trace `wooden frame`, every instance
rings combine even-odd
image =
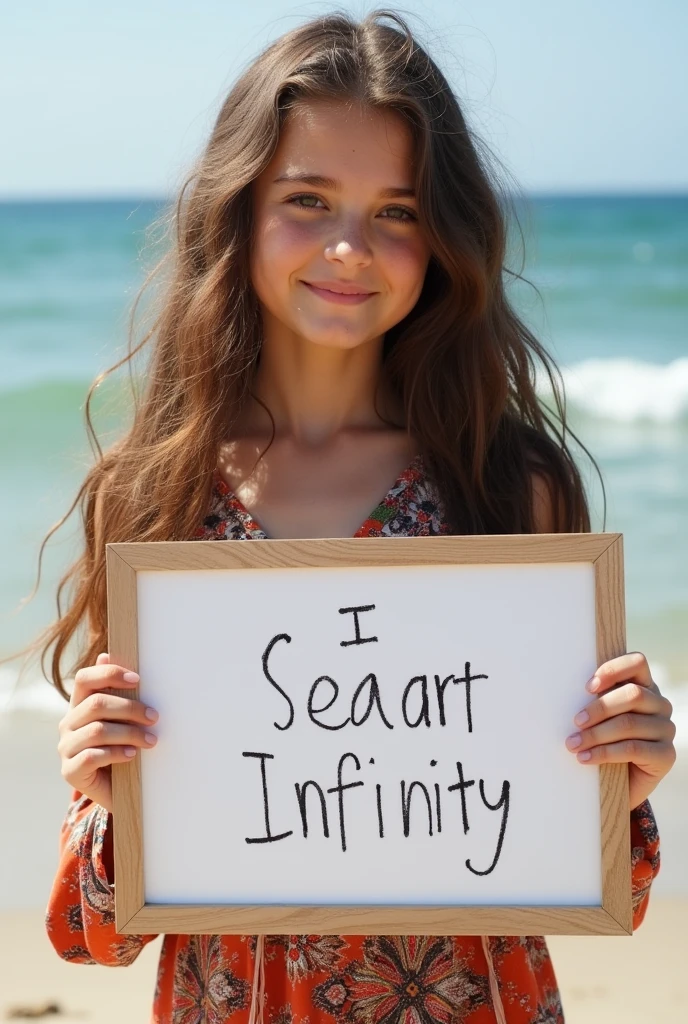
[[[113,765],[115,912],[117,932],[128,934],[175,933],[322,934],[592,934],[611,935],[632,933],[630,866],[630,816],[628,810],[628,771],[625,763],[600,766],[602,902],[594,906],[336,906],[259,906],[146,904],[144,894],[141,773],[139,756],[130,762]],[[137,571],[424,565],[589,562],[594,568],[597,665],[625,652],[625,621],[622,535],[614,533],[461,537],[270,540],[253,543],[152,542],[107,544],[109,654],[113,662],[138,671],[137,630]],[[113,691],[122,696],[138,696],[129,689]]]

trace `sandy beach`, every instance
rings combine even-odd
[[[18,1008],[58,1008],[40,1017],[70,1024],[138,1024],[149,1020],[161,939],[146,947],[132,966],[122,969],[72,964],[62,961],[49,944],[42,920],[57,860],[57,837],[70,792],[60,775],[57,751],[57,706],[54,712],[21,709],[0,715],[0,800],[5,840],[0,849],[0,1020],[20,1019],[9,1015]],[[688,1016],[688,834],[685,794],[688,790],[688,759],[680,757],[670,776],[656,791],[653,802],[662,838],[662,870],[655,883],[646,921],[633,938],[554,938],[549,941],[564,1001],[567,1024],[682,1024]]]
[[[653,899],[644,923],[632,938],[551,937],[549,944],[560,984],[567,1024],[683,1024],[688,1018],[688,899]],[[69,1024],[145,1024],[149,1018],[161,939],[150,943],[128,969],[70,964],[59,959],[45,935],[41,911],[8,911],[0,913],[0,961],[3,967],[0,988],[0,1019],[15,1019],[8,1016],[13,1007],[36,1007],[54,1002],[61,1012],[39,1018]]]

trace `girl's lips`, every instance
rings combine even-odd
[[[361,304],[377,293],[373,292],[358,293],[348,294],[334,291],[317,286],[303,280],[302,283],[313,293],[330,302],[349,305]]]

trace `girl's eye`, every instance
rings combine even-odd
[[[418,220],[418,216],[405,206],[388,206],[386,211],[393,210],[401,211],[406,216],[402,218],[398,217],[386,217],[385,220],[398,220],[401,225],[407,221]]]
[[[383,212],[387,214],[390,210],[400,212],[405,216],[385,217],[385,220],[395,220],[400,224],[404,224],[418,219],[415,213],[411,210],[404,206],[388,206]],[[293,196],[286,201],[303,210],[315,210],[318,208],[309,204],[302,206],[299,200],[306,199],[312,199],[317,203],[321,202],[319,196],[315,196],[311,193],[301,193],[297,196]]]
[[[295,206],[301,206],[301,204],[296,202],[297,200],[304,199],[313,199],[319,204],[319,197],[311,195],[311,193],[302,193],[298,196],[293,196],[287,200],[288,203],[292,203]],[[300,209],[307,210],[313,210],[316,208],[312,206],[305,206]]]

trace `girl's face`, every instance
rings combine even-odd
[[[338,101],[301,102],[286,118],[275,155],[253,186],[255,230],[251,256],[251,279],[261,304],[266,332],[280,324],[313,344],[350,349],[379,337],[408,314],[420,295],[430,254],[418,217],[417,203],[413,191],[411,135],[401,116],[391,111],[381,112]]]

